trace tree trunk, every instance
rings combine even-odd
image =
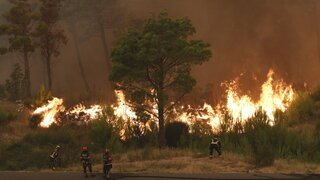
[[[165,127],[164,110],[165,101],[164,96],[164,76],[163,67],[161,64],[160,68],[159,79],[159,88],[157,92],[158,103],[158,107],[159,125],[159,133],[158,137],[159,143],[159,147],[160,149],[165,147],[166,143],[165,136]]]
[[[52,89],[52,76],[51,61],[51,57],[48,55],[46,59],[47,74],[48,78],[48,90],[51,91]]]
[[[24,93],[24,97],[27,98],[31,97],[31,88],[30,75],[29,60],[28,53],[25,49],[24,51],[24,55],[23,53],[24,57],[24,89],[25,87]]]
[[[103,25],[104,24],[99,21],[99,27],[100,35],[101,39],[104,52],[105,56],[106,65],[108,73],[109,73],[109,72],[111,68],[111,64],[109,56],[109,52],[107,44],[105,30]]]
[[[82,79],[85,86],[86,92],[89,93],[90,91],[89,85],[87,79],[87,78],[84,71],[84,67],[82,61],[82,59],[80,53],[79,45],[77,37],[75,30],[73,33],[71,33],[73,37],[76,51],[77,59],[79,66]]]
[[[107,80],[111,70],[111,63],[110,56],[107,43],[105,30],[102,22],[100,20],[98,23],[99,26],[100,36],[102,44],[105,57],[106,66],[107,76]],[[107,81],[106,86],[107,93],[108,92],[112,92],[112,85],[110,81]],[[111,98],[109,95],[106,100],[108,101],[106,102],[111,102]]]
[[[158,102],[159,100],[158,107],[159,124],[159,136],[158,134],[159,147],[160,149],[165,147],[165,127],[164,123],[165,125],[164,116],[164,103],[163,90],[160,90],[158,93]]]

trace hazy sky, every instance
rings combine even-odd
[[[142,18],[148,17],[151,13],[167,9],[172,17],[190,17],[197,30],[197,34],[193,37],[207,41],[212,45],[213,57],[210,61],[194,69],[193,73],[197,79],[199,87],[205,87],[209,82],[216,86],[223,81],[231,79],[244,72],[244,87],[248,89],[255,87],[264,80],[268,70],[272,67],[278,75],[287,81],[299,85],[306,82],[312,86],[320,83],[319,37],[317,37],[317,30],[319,25],[320,9],[320,2],[313,0],[189,0],[118,0],[120,8],[115,10],[127,17]],[[76,59],[73,41],[70,37],[68,45],[62,49],[62,55],[54,62],[54,90],[59,94],[69,94],[73,92],[82,92],[84,89]],[[92,38],[81,42],[81,53],[85,66],[85,70],[91,85],[94,89],[103,91],[103,85],[107,79],[107,72],[105,68],[100,38]],[[31,71],[33,90],[37,89],[44,81],[41,60],[34,54],[31,65]],[[17,60],[16,56],[5,56],[0,58],[0,83],[7,79],[12,65]],[[109,48],[115,40],[113,33],[114,29],[106,29]],[[252,76],[258,77],[258,82],[253,80]],[[5,6],[0,6],[2,12]],[[6,0],[0,0],[0,4]]]

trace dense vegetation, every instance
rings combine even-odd
[[[160,126],[161,130],[154,126],[151,131],[142,132],[136,125],[128,125],[124,139],[120,134],[123,121],[111,115],[110,107],[98,118],[88,123],[81,123],[69,122],[64,124],[54,125],[47,129],[37,128],[42,116],[32,116],[29,120],[29,128],[34,130],[18,140],[10,141],[0,145],[0,170],[15,170],[48,168],[49,155],[57,144],[61,144],[61,166],[66,167],[79,162],[79,155],[82,146],[88,146],[92,154],[100,154],[106,146],[111,149],[113,153],[126,153],[134,149],[141,149],[145,153],[141,160],[150,158],[148,151],[159,146],[173,148],[187,149],[207,155],[210,141],[212,134],[210,126],[197,122],[190,127],[182,122],[175,122],[165,123],[164,111],[173,107],[168,105],[170,94],[165,92],[169,87],[170,93],[177,92],[183,95],[190,92],[196,81],[190,76],[191,64],[200,64],[212,56],[207,43],[200,41],[189,41],[187,37],[196,32],[188,18],[174,20],[168,17],[167,13],[163,12],[157,19],[149,18],[142,32],[136,30],[127,32],[112,55],[115,67],[110,79],[123,85],[135,85],[140,83],[140,87],[117,87],[129,93],[132,101],[139,105],[135,107],[141,121],[145,121],[148,117],[144,111],[149,107],[141,106],[145,100],[158,101]],[[270,121],[264,112],[257,112],[248,122],[231,124],[233,120],[226,114],[219,134],[221,139],[223,152],[228,151],[236,152],[247,157],[249,161],[257,166],[265,166],[272,165],[275,159],[281,158],[320,163],[320,86],[312,93],[299,93],[298,96],[286,112],[276,112],[274,125],[270,127]],[[56,21],[49,23],[44,16],[47,12],[42,12],[41,16],[31,12],[30,5],[24,1],[13,1],[15,6],[6,14],[7,23],[0,26],[1,35],[12,36],[19,39],[9,43],[10,47],[0,49],[1,53],[16,51],[24,54],[24,62],[28,65],[29,57],[38,46],[32,41],[38,38],[44,40],[47,36],[56,35],[49,44],[42,41],[41,48],[46,63],[49,83],[47,88],[51,89],[51,59],[59,55],[58,46],[67,43],[62,31],[58,30],[52,32],[48,27],[54,27],[59,18],[55,16]],[[10,77],[4,85],[0,85],[0,97],[12,101],[24,99],[25,105],[38,107],[52,97],[43,86],[38,95],[32,98],[30,90],[30,76],[29,67],[25,66],[24,72],[18,63],[14,68]],[[20,18],[27,16],[27,24],[41,19],[43,24],[37,28],[38,32],[29,32],[21,37],[17,36],[10,31],[15,10],[24,10]],[[12,122],[16,120],[17,114],[9,111],[0,106],[0,128],[4,129]],[[76,47],[81,74],[88,92],[89,87],[84,76],[79,47]],[[42,0],[42,10],[58,11],[58,9],[45,6],[48,1]],[[98,19],[97,25],[101,26],[100,30],[103,38],[105,24]],[[93,162],[100,162],[100,157],[96,156]],[[109,68],[109,57],[105,56],[108,68]],[[75,23],[74,17],[77,13],[69,16]],[[74,35],[75,46],[78,45],[76,36]],[[48,45],[53,45],[55,49],[48,49]],[[151,89],[155,89],[156,93],[152,93]],[[163,68],[169,65],[169,69]]]
[[[232,120],[227,114],[221,127],[220,138],[221,138],[223,151],[230,151],[245,155],[249,161],[257,166],[265,166],[272,165],[275,159],[296,159],[305,162],[311,162],[320,163],[320,146],[319,129],[320,125],[317,102],[319,103],[318,97],[319,89],[316,89],[314,93],[308,94],[301,93],[293,103],[287,112],[277,112],[274,126],[269,125],[269,120],[263,112],[257,112],[256,115],[244,124],[237,124],[231,127],[228,122]],[[158,146],[157,137],[157,132],[150,132],[143,134],[137,132],[133,126],[129,132],[128,131],[126,140],[121,140],[119,135],[120,129],[115,128],[107,119],[107,116],[101,116],[100,118],[87,124],[80,125],[73,123],[61,126],[54,125],[47,129],[38,129],[22,138],[21,140],[2,146],[0,154],[2,161],[0,169],[5,170],[11,170],[41,168],[48,168],[48,156],[57,144],[62,145],[62,162],[61,166],[65,167],[74,163],[78,163],[78,155],[83,145],[88,146],[93,154],[100,154],[106,146],[114,153],[126,153],[136,149],[149,150]],[[166,125],[167,129],[167,146],[173,148],[186,148],[205,155],[208,154],[208,146],[212,135],[204,132],[207,127],[200,124],[195,124],[191,131],[186,124],[179,122],[173,122]],[[100,162],[99,155],[95,162]],[[312,128],[300,128],[304,126],[309,126]]]

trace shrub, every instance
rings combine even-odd
[[[274,128],[269,125],[269,120],[266,114],[262,112],[257,112],[254,117],[248,120],[245,125],[245,132],[249,143],[251,148],[253,163],[258,166],[265,166],[272,165],[274,161],[276,156],[277,148],[274,135]]]
[[[299,94],[296,98],[292,103],[288,109],[286,113],[287,117],[288,123],[292,125],[295,124],[304,122],[309,121],[315,118],[315,103],[313,99],[307,94]]]
[[[11,112],[6,112],[1,106],[0,109],[0,126],[3,126],[7,124],[11,121],[15,120],[17,116],[16,114]]]
[[[188,131],[189,129],[188,125],[182,122],[174,122],[166,124],[166,131],[165,136],[167,144],[170,147],[175,147],[175,148],[179,146],[181,147],[185,147],[188,145],[189,133]]]
[[[30,128],[34,129],[37,128],[40,123],[42,119],[42,116],[38,114],[34,115],[32,115],[29,120],[29,124]]]
[[[23,94],[24,84],[23,80],[24,74],[23,76],[22,70],[19,64],[15,64],[14,67],[14,69],[10,76],[10,79],[6,81],[5,88],[6,86],[6,91],[8,92],[10,100],[18,100],[22,98]]]
[[[52,99],[52,95],[50,91],[46,89],[44,85],[41,85],[39,91],[36,96],[34,96],[31,100],[30,98],[30,102],[26,102],[24,103],[29,103],[33,105],[34,107],[38,107],[43,105],[44,104],[48,102],[48,100]]]
[[[102,149],[106,147],[107,143],[107,140],[111,138],[112,134],[112,127],[107,124],[106,121],[102,120],[96,120],[91,123],[91,127],[90,136],[92,140],[95,145],[95,147]]]
[[[0,99],[5,98],[6,94],[5,93],[5,86],[1,84],[0,85]]]

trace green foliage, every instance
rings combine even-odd
[[[315,101],[320,101],[320,85],[318,85],[313,91],[311,95],[311,98]]]
[[[135,29],[129,30],[121,37],[117,46],[113,49],[111,54],[113,66],[110,74],[109,79],[117,84],[117,88],[125,91],[130,96],[129,100],[136,109],[142,109],[148,114],[153,114],[159,119],[159,146],[165,146],[164,123],[164,113],[175,105],[168,102],[176,102],[186,94],[190,92],[197,82],[190,74],[192,65],[198,65],[208,60],[211,56],[211,52],[209,48],[209,44],[200,40],[189,40],[188,37],[194,34],[195,30],[189,18],[173,19],[165,11],[156,16],[147,19],[141,30]],[[154,108],[147,102],[156,102],[158,106],[158,113],[155,115],[152,110]]]
[[[78,156],[77,147],[74,143],[72,136],[72,131],[68,128],[61,128],[53,132],[52,129],[40,130],[25,136],[19,141],[11,144],[5,147],[0,154],[0,158],[2,159],[2,163],[0,165],[0,169],[11,170],[18,170],[34,168],[48,168],[49,156],[54,149],[57,144],[61,144],[62,166],[66,166],[72,163],[76,160]]]
[[[107,141],[110,140],[111,137],[113,133],[112,131],[112,127],[104,120],[99,119],[101,120],[96,120],[92,122],[91,127],[91,131],[90,135],[93,142],[94,143],[96,148],[102,149],[107,147]]]
[[[24,81],[24,76],[21,69],[19,64],[15,64],[14,67],[13,71],[10,76],[10,79],[7,80],[5,85],[6,91],[7,91],[9,95],[9,99],[14,101],[17,100],[21,99],[23,97]]]
[[[5,109],[3,109],[0,105],[0,126],[3,126],[16,119],[17,115],[14,113],[10,112],[6,112]]]
[[[189,138],[189,129],[188,125],[182,122],[174,122],[166,124],[166,134],[165,134],[167,145],[170,147],[175,147],[173,148],[182,147],[187,147]]]
[[[313,120],[315,117],[315,111],[316,105],[315,107],[315,102],[310,95],[304,93],[300,93],[292,103],[286,112],[286,115],[288,119],[288,123],[290,124],[294,124],[307,122]]]
[[[64,31],[58,28],[58,21],[60,20],[60,16],[59,12],[60,12],[59,6],[61,5],[61,0],[54,0],[56,1],[48,0],[41,0],[40,15],[40,22],[38,26],[36,31],[36,35],[39,39],[39,45],[41,54],[45,64],[47,68],[48,84],[48,89],[51,90],[52,86],[52,58],[60,55],[60,51],[61,45],[65,45],[67,42],[67,38]]]
[[[38,20],[39,14],[35,12],[35,8],[33,8],[31,4],[26,0],[8,0],[13,5],[10,10],[4,13],[3,16],[6,20],[6,24],[0,24],[0,35],[5,35],[8,39],[8,47],[1,47],[0,53],[3,54],[7,52],[18,52],[22,55],[24,62],[24,89],[23,87],[25,97],[31,97],[31,89],[29,61],[30,54],[35,51],[36,43],[34,38],[35,34],[33,26]]]
[[[14,4],[13,5],[13,6],[9,11],[4,13],[3,15],[6,20],[9,23],[1,25],[2,29],[2,34],[10,36],[9,41],[9,51],[10,51],[33,52],[35,48],[35,44],[33,40],[32,41],[33,33],[31,30],[34,22],[39,18],[39,14],[35,13],[34,10],[31,5],[25,0],[10,0],[10,3]]]
[[[30,128],[34,129],[37,128],[40,123],[42,119],[42,116],[37,114],[36,115],[32,115],[29,120],[29,124]]]
[[[5,86],[1,84],[0,85],[0,99],[5,98],[6,95],[5,90]]]
[[[44,85],[43,85],[41,86],[40,87],[39,92],[37,94],[31,101],[32,106],[37,107],[39,107],[48,102],[49,99],[50,101],[53,97],[52,98],[52,93],[50,91],[46,89]]]
[[[262,112],[257,112],[254,117],[248,120],[245,125],[245,130],[248,141],[251,147],[253,158],[254,163],[258,166],[265,166],[272,165],[276,157],[276,152],[277,148],[276,143],[276,138],[274,132],[274,128],[269,125],[269,120],[266,114]]]

